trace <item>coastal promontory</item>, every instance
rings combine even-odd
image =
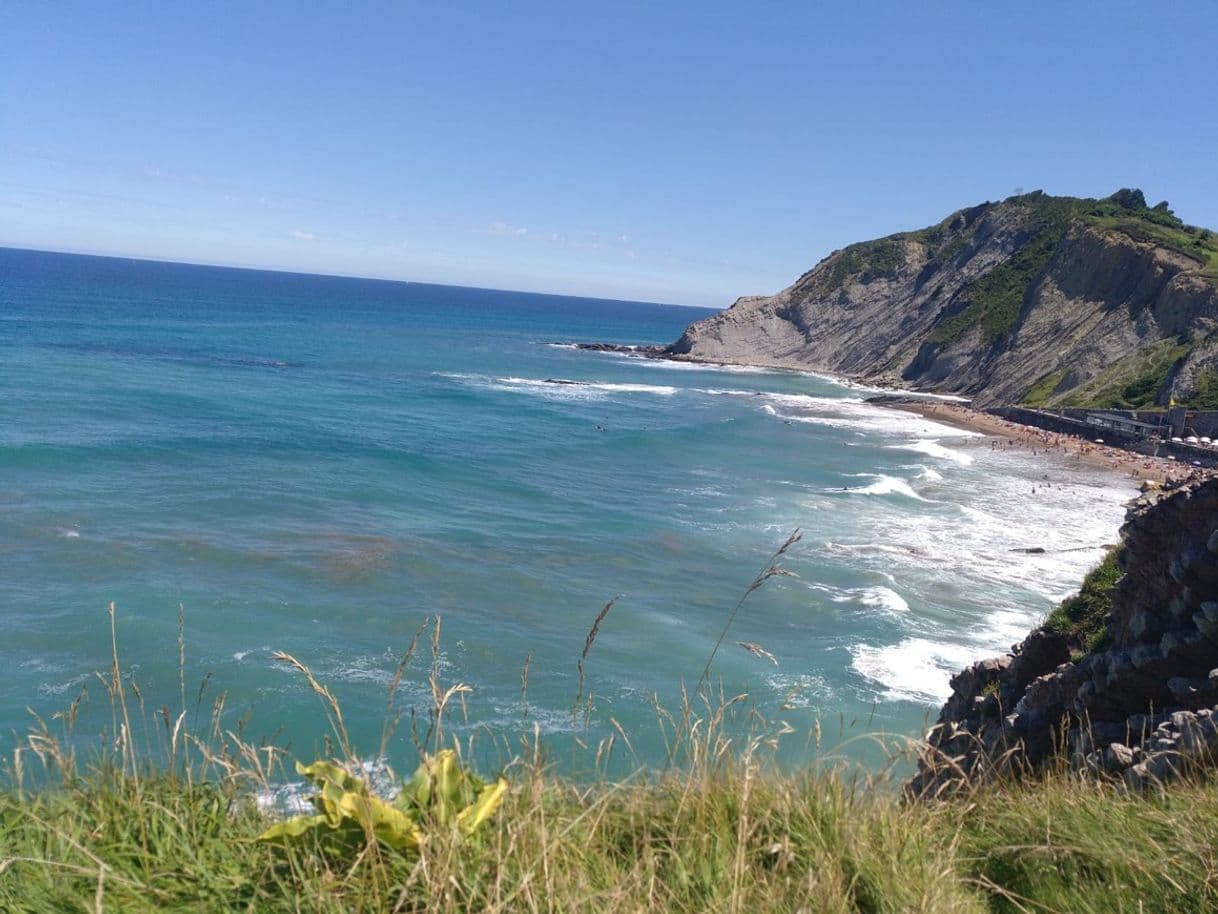
[[[777,295],[739,298],[729,309],[690,325],[678,340],[661,350],[665,357],[829,371],[866,381],[968,396],[979,406],[1021,403],[1040,406],[1096,405],[1131,408],[1177,403],[1200,407],[1218,407],[1218,240],[1210,230],[1185,225],[1164,202],[1150,207],[1140,191],[1125,189],[1103,199],[1050,196],[1039,191],[956,211],[935,226],[850,245],[832,253]]]

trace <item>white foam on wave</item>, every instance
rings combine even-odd
[[[81,673],[65,681],[57,682],[46,682],[39,685],[38,690],[41,695],[46,696],[59,696],[64,694],[79,687],[84,686],[91,677],[87,674]]]
[[[894,555],[917,555],[921,553],[914,547],[905,545],[897,545],[886,543],[859,543],[853,544],[828,541],[824,545],[827,551],[831,552],[848,554],[859,553],[878,553]]]
[[[909,603],[895,590],[884,585],[856,588],[835,588],[814,584],[811,589],[826,591],[834,603],[855,603],[869,609],[879,609],[888,612],[901,614],[910,612]]]
[[[797,673],[774,672],[767,674],[764,678],[767,685],[782,697],[782,708],[787,709],[813,708],[834,697],[834,690],[826,678],[811,672]]]
[[[282,819],[292,816],[316,812],[309,798],[317,793],[316,788],[302,780],[282,783],[273,783],[255,791],[253,797],[256,805],[263,814],[275,819]],[[401,782],[392,768],[383,760],[362,760],[350,772],[368,784],[372,794],[386,801],[392,801],[401,790]]]
[[[563,709],[554,709],[531,703],[526,706],[521,701],[508,704],[492,704],[494,713],[483,723],[497,731],[532,731],[535,724],[543,735],[583,732],[585,726],[582,717],[572,714],[569,708]]]
[[[629,383],[595,383],[589,382],[587,386],[600,390],[612,392],[648,393],[665,396],[670,396],[679,392],[677,387],[658,385],[652,385]]]
[[[894,391],[826,373],[791,367],[764,366],[658,358],[651,356],[645,357],[630,353],[611,352],[606,354],[630,361],[634,364],[643,364],[664,370],[709,371],[743,375],[797,376],[815,379],[841,389],[870,394],[888,394]],[[932,398],[951,400],[960,399],[946,396],[927,395]],[[922,396],[914,392],[900,391],[913,396]]]
[[[1081,468],[1051,455],[995,454],[986,449],[974,452],[975,463],[958,459],[961,454],[947,449],[946,459],[957,465],[951,487],[935,486],[943,499],[932,511],[895,499],[876,501],[859,522],[842,528],[838,542],[826,536],[825,553],[846,556],[848,564],[874,573],[895,572],[901,582],[900,590],[918,603],[889,642],[864,638],[851,649],[851,669],[871,681],[882,696],[935,704],[950,694],[949,678],[966,664],[1005,652],[1043,618],[1066,592],[1074,592],[1085,573],[1103,554],[1102,544],[1114,540],[1126,500],[1134,493],[1127,480]],[[913,442],[919,451],[937,451],[933,442]],[[1039,547],[1043,552],[1027,553],[1027,547]]]
[[[605,394],[618,393],[643,393],[664,396],[671,396],[678,393],[679,389],[672,386],[609,382],[577,381],[562,379],[535,379],[510,376],[496,378],[496,389],[522,391],[563,398],[587,398],[591,396],[599,397]]]
[[[878,406],[856,396],[839,397],[781,393],[765,391],[755,392],[710,389],[703,391],[709,393],[758,397],[762,399],[764,412],[789,423],[804,423],[875,435],[932,440],[940,438],[965,438],[978,437],[977,433],[944,425],[913,413]]]
[[[764,367],[707,362],[693,362],[682,360],[665,359],[613,352],[607,354],[625,360],[629,360],[632,365],[644,365],[664,370],[715,372],[746,375],[781,374],[789,372]]]
[[[848,487],[844,490],[851,494],[868,495],[898,495],[924,502],[930,501],[920,495],[904,480],[897,477],[881,474],[856,474],[876,481],[864,486]]]
[[[974,459],[970,454],[944,446],[938,440],[928,439],[919,439],[919,440],[902,444],[887,446],[891,449],[909,451],[923,454],[929,456],[952,461],[964,465],[973,465]]]
[[[979,646],[955,644],[911,636],[894,645],[876,646],[861,644],[848,648],[852,657],[851,668],[857,673],[882,687],[885,698],[918,702],[934,705],[945,701],[951,694],[949,679],[956,671],[992,653],[991,649]]]
[[[858,595],[858,600],[861,604],[870,608],[876,608],[895,613],[907,613],[910,609],[908,602],[897,592],[891,588],[883,586],[863,588]]]
[[[435,376],[445,378],[466,386],[488,390],[530,394],[553,400],[568,401],[595,400],[604,399],[607,393],[588,386],[576,384],[558,384],[539,379],[516,377],[495,377],[468,373],[438,372]]]
[[[435,376],[452,380],[465,385],[500,391],[534,394],[552,399],[571,400],[603,399],[607,395],[615,393],[644,393],[663,396],[671,396],[680,392],[679,388],[673,386],[562,379],[546,379],[511,376],[494,377],[468,373],[438,372]]]
[[[768,395],[763,391],[738,389],[732,388],[692,388],[696,392],[713,396],[755,397],[763,397]]]

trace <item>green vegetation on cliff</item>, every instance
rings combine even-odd
[[[1218,410],[1218,370],[1211,369],[1201,372],[1196,376],[1193,396],[1186,402],[1182,404],[1195,409]]]
[[[1186,225],[1173,215],[1165,202],[1148,208],[1140,190],[1122,190],[1103,200],[1050,196],[1038,191],[1008,200],[1029,208],[1025,231],[1011,256],[963,290],[967,303],[963,309],[947,316],[929,335],[930,341],[951,344],[979,326],[983,343],[991,347],[1016,326],[1027,295],[1037,282],[1074,223],[1078,222],[1108,231],[1119,231],[1137,240],[1156,243],[1195,259],[1209,278],[1218,279],[1218,242],[1209,231]],[[912,235],[930,243],[940,237],[941,225]],[[958,236],[955,243],[966,240]]]
[[[1046,619],[1045,628],[1065,636],[1072,650],[1079,653],[1103,649],[1109,637],[1106,617],[1111,605],[1111,591],[1123,573],[1120,563],[1119,550],[1112,549],[1100,563],[1087,574],[1078,593],[1062,602]]]
[[[905,248],[898,235],[873,241],[853,244],[842,250],[834,263],[830,277],[830,283],[833,288],[837,288],[851,276],[857,277],[858,281],[866,283],[885,275],[893,273],[905,263]]]
[[[1049,374],[1037,381],[1022,398],[1021,405],[1033,408],[1037,408],[1043,406],[1061,382],[1066,373],[1064,369]]]
[[[1088,407],[1134,409],[1154,406],[1173,369],[1191,350],[1192,344],[1169,339],[1147,346],[1130,356],[1109,366],[1088,383],[1072,390],[1054,404],[1067,407]]]
[[[1196,260],[1202,268],[1202,275],[1211,280],[1218,280],[1218,240],[1210,230],[1188,225],[1174,215],[1165,201],[1149,208],[1139,190],[1123,190],[1104,200],[1096,201],[1081,213],[1082,219],[1088,224],[1104,230],[1119,231],[1139,241],[1157,244]]]
[[[961,311],[945,319],[930,336],[931,341],[950,343],[958,339],[971,328],[980,324],[983,342],[988,346],[995,343],[1016,325],[1028,291],[1044,270],[1068,230],[1073,207],[1070,198],[1053,198],[1043,196],[1035,199],[1028,225],[1026,238],[1009,258],[966,288],[968,305]]]

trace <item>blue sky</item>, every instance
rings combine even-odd
[[[578,3],[92,3],[3,1],[0,55],[0,245],[725,306],[738,295],[776,292],[834,249],[854,241],[933,223],[955,209],[1025,189],[1101,197],[1122,186],[1141,186],[1152,203],[1166,198],[1184,220],[1218,228],[1218,100],[1214,88],[1218,3],[1078,3]]]

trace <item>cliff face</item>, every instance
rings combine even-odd
[[[929,748],[909,789],[916,795],[937,794],[999,774],[1020,773],[1065,760],[1073,767],[1123,777],[1132,788],[1162,781],[1194,765],[1212,766],[1218,758],[1218,478],[1189,483],[1171,492],[1145,495],[1131,507],[1121,533],[1118,580],[1111,590],[1102,624],[1090,633],[1091,645],[1080,645],[1061,624],[1050,623],[1032,632],[1010,655],[978,662],[952,679],[953,692],[928,738]]]
[[[825,370],[870,380],[971,396],[981,406],[1024,402],[1054,405],[1149,405],[1218,395],[1218,242],[1206,231],[1183,226],[1164,205],[1149,209],[1138,191],[1124,191],[1102,201],[1031,194],[959,211],[935,227],[850,246],[834,253],[776,296],[740,298],[730,309],[690,326],[666,351],[671,357]]]

